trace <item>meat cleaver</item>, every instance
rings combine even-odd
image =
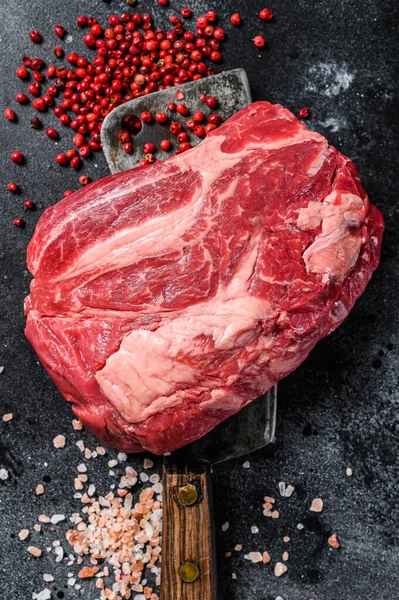
[[[163,475],[163,528],[161,590],[161,600],[216,600],[216,569],[213,520],[211,510],[211,466],[231,458],[236,458],[261,448],[273,440],[275,429],[277,397],[277,388],[274,387],[235,415],[230,417],[201,438],[164,458]],[[105,157],[112,173],[138,166],[143,156],[144,143],[152,142],[159,146],[160,140],[169,139],[173,143],[177,141],[166,126],[153,121],[149,124],[143,123],[141,131],[133,138],[133,154],[127,155],[117,137],[124,118],[131,115],[139,117],[144,110],[151,113],[164,112],[169,102],[183,102],[189,107],[200,107],[199,97],[202,92],[207,96],[215,96],[219,102],[217,113],[225,120],[252,101],[247,76],[243,69],[234,69],[208,78],[184,84],[178,88],[170,88],[132,100],[114,109],[104,120],[101,136]],[[158,151],[156,157],[162,160],[168,158],[169,153]],[[200,143],[201,139],[191,134],[190,139],[193,146]],[[174,112],[173,119],[184,124],[185,118]]]

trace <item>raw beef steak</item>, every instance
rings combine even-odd
[[[145,449],[160,455],[195,440],[279,381],[300,365],[319,339],[332,332],[345,318],[378,265],[383,225],[382,215],[370,204],[353,163],[279,105],[259,102],[246,107],[213,132],[198,147],[160,163],[116,174],[94,183],[49,208],[40,219],[28,251],[28,266],[34,277],[26,304],[26,334],[49,374],[85,425],[106,443],[131,453]]]

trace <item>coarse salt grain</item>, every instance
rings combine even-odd
[[[285,496],[285,492],[286,488],[285,482],[279,482],[278,486],[280,495],[283,496]]]
[[[284,536],[283,538],[283,542],[287,543],[290,542],[290,537],[288,536]]]
[[[234,571],[232,574],[232,579],[235,580],[237,579],[237,575]]]
[[[99,570],[99,568],[97,567],[89,567],[85,566],[79,571],[78,576],[81,579],[90,578],[94,577]]]
[[[235,551],[242,551],[243,547],[241,544],[236,544],[234,548]]]
[[[41,591],[41,592],[32,594],[32,599],[35,600],[50,600],[51,598],[51,593],[49,589],[46,588]]]
[[[328,539],[328,542],[331,547],[336,549],[340,547],[340,545],[337,537],[336,534],[332,534]]]
[[[77,419],[73,419],[72,422],[73,429],[78,431],[83,429],[83,425],[81,421]]]
[[[289,484],[286,488],[285,491],[284,496],[287,498],[291,497],[294,491],[295,491],[295,487]]]
[[[119,454],[118,452],[117,458],[119,462],[126,462],[128,457],[127,458],[127,454],[125,453],[120,452]]]
[[[221,527],[222,531],[224,532],[228,530],[229,526],[229,522],[225,522]]]
[[[27,551],[35,557],[37,558],[41,556],[42,555],[42,551],[38,548],[35,546],[29,546],[27,549]]]
[[[53,549],[56,555],[56,559],[55,559],[57,563],[61,562],[63,560],[64,554],[63,548],[60,546]]]
[[[50,523],[50,517],[49,517],[46,515],[39,515],[38,520],[42,523]]]
[[[11,413],[7,413],[5,414],[4,414],[2,418],[3,422],[8,422],[12,420],[13,418],[13,414]]]
[[[282,560],[287,561],[289,558],[289,554],[286,550],[282,555]]]
[[[109,468],[111,469],[117,466],[118,465],[118,461],[114,459],[110,460],[109,459],[108,464],[107,462]]]
[[[80,473],[85,473],[87,472],[87,468],[85,464],[83,463],[82,463],[77,466],[77,471]]]
[[[353,471],[349,466],[346,470],[346,474],[349,478],[350,477],[353,475]]]
[[[2,468],[0,470],[0,480],[2,480],[4,481],[8,479],[9,475],[9,474],[7,470],[8,469]]]
[[[79,449],[81,452],[84,452],[85,448],[84,442],[83,440],[79,440],[76,443],[76,445]]]
[[[296,527],[297,527],[298,530],[302,530],[304,529],[304,525],[302,523],[298,523]]]
[[[55,525],[59,523],[60,522],[64,521],[66,519],[65,515],[61,514],[56,514],[52,516],[50,520],[51,520],[51,523]]]
[[[250,560],[252,563],[256,563],[263,562],[263,558],[261,553],[259,552],[251,552],[243,556],[246,560]]]
[[[323,509],[323,500],[320,498],[314,498],[309,509],[313,512],[321,513]]]
[[[250,463],[249,461],[245,461],[242,466],[243,468],[248,469],[250,468]]]
[[[257,526],[251,526],[251,532],[252,534],[256,534],[259,533],[259,530]]]
[[[43,580],[46,582],[50,582],[54,581],[54,576],[50,574],[45,573],[44,575],[43,573]]]
[[[100,446],[99,446],[95,448],[97,449],[96,450],[97,454],[102,456],[106,454],[106,449],[104,447]]]
[[[21,541],[22,541],[26,540],[29,536],[29,532],[30,533],[28,529],[23,529],[19,532],[18,536]]]
[[[35,491],[36,495],[40,495],[44,494],[45,490],[44,486],[42,484],[38,484]]]
[[[65,447],[66,440],[64,435],[57,435],[53,440],[53,444],[55,448],[60,449],[61,449]]]
[[[274,568],[274,573],[276,577],[279,577],[283,575],[287,570],[287,566],[284,564],[280,562],[277,562]]]
[[[262,561],[264,564],[268,564],[271,560],[271,558],[270,554],[266,551],[264,551],[262,557]]]
[[[150,469],[154,466],[154,462],[151,459],[145,458],[143,464],[144,469]]]

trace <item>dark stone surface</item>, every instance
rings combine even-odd
[[[355,160],[370,198],[383,210],[387,227],[381,266],[351,314],[338,331],[320,343],[303,366],[281,384],[276,444],[250,456],[251,469],[243,469],[241,459],[215,468],[214,482],[220,600],[335,600],[398,598],[398,529],[399,523],[398,482],[398,353],[397,194],[398,105],[396,99],[398,2],[391,0],[297,2],[293,0],[272,3],[276,21],[264,25],[256,16],[262,2],[237,0],[234,6],[221,0],[210,3],[225,17],[237,9],[245,18],[240,30],[227,26],[229,40],[225,45],[225,67],[244,67],[248,73],[254,98],[280,102],[297,113],[303,104],[312,107],[311,127],[326,135],[331,142]],[[41,573],[55,573],[52,597],[78,598],[80,593],[66,587],[67,573],[76,569],[56,564],[49,556],[33,560],[16,535],[22,527],[32,527],[38,513],[70,513],[80,506],[72,497],[73,476],[81,455],[74,442],[82,437],[92,449],[97,444],[89,434],[70,431],[71,411],[43,371],[23,334],[22,301],[28,290],[29,278],[25,265],[25,247],[44,208],[58,200],[66,188],[77,188],[77,173],[56,168],[54,161],[54,142],[28,126],[34,110],[18,107],[18,124],[7,123],[1,116],[1,283],[0,364],[5,367],[0,376],[0,413],[14,412],[14,421],[0,424],[0,463],[10,471],[10,479],[0,483],[0,583],[6,600],[24,600],[44,588]],[[15,93],[24,87],[12,74],[23,54],[36,54],[48,59],[57,41],[51,30],[53,25],[63,23],[75,39],[68,47],[83,50],[74,21],[79,13],[106,15],[125,8],[123,1],[3,1],[0,6],[1,28],[0,61],[2,66],[1,109],[14,104]],[[290,535],[288,571],[280,580],[274,577],[271,566],[254,565],[243,559],[244,552],[268,549],[275,561],[281,556],[284,535]],[[273,520],[262,517],[262,500],[266,493],[278,498],[278,481],[293,483],[297,489],[291,499],[278,499],[281,519]],[[111,481],[105,459],[95,459],[88,468],[99,490],[107,491]],[[12,219],[20,215],[24,198],[35,200],[38,210],[26,215],[27,227],[22,231],[12,227]],[[52,539],[62,539],[68,524],[63,523],[51,534],[31,536],[35,544],[45,548]],[[87,172],[96,178],[106,174],[105,160],[98,156],[88,163]],[[270,49],[258,52],[249,40],[265,30]],[[8,156],[13,149],[20,149],[27,155],[26,167],[13,166]],[[308,505],[315,496],[323,497],[326,506],[322,515],[311,515]],[[34,26],[43,32],[44,42],[39,48],[29,42],[28,33]],[[51,439],[61,432],[67,436],[67,448],[55,451]],[[342,545],[339,551],[329,549],[326,539],[331,532],[336,532]],[[22,185],[21,196],[10,195],[5,188],[10,179]],[[45,496],[36,497],[33,489],[49,475]],[[82,597],[92,600],[98,597],[94,588],[84,584]],[[239,542],[245,550],[226,559],[223,554]],[[63,129],[59,149],[70,147],[71,134]],[[140,10],[152,10],[155,3],[140,1]],[[169,10],[154,6],[163,23]],[[44,115],[43,122],[57,124],[52,115]],[[143,457],[132,457],[130,463],[139,467]],[[199,14],[205,2],[190,4]],[[346,466],[353,467],[353,478],[345,477]],[[231,524],[225,533],[220,529],[225,520]],[[259,534],[251,534],[251,525],[259,526]],[[296,528],[298,521],[306,525],[301,531]],[[185,3],[173,0],[178,9]]]

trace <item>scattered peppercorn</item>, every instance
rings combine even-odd
[[[168,151],[170,149],[171,145],[170,141],[165,139],[160,142],[160,148],[164,151]]]
[[[147,153],[145,156],[145,160],[146,160],[148,164],[153,164],[155,161],[156,160],[153,154],[151,153]]]
[[[25,104],[29,102],[29,98],[23,93],[18,93],[16,96],[16,101],[21,104]]]
[[[192,148],[192,146],[190,142],[184,141],[186,142],[181,143],[179,147],[179,152],[183,152]]]
[[[218,103],[217,99],[213,96],[208,96],[205,101],[208,107],[211,108],[216,108],[216,107]]]
[[[79,169],[81,165],[81,161],[78,155],[70,160],[70,166],[75,169]]]
[[[65,198],[73,194],[75,192],[72,190],[66,190],[63,195],[64,199]]]
[[[240,25],[241,21],[241,17],[240,14],[236,13],[235,12],[232,16],[231,14],[230,20],[232,25],[236,26]]]
[[[151,143],[146,143],[143,148],[144,154],[152,154],[156,151],[156,147],[155,144]]]
[[[31,210],[35,208],[35,205],[33,201],[29,199],[27,200],[25,200],[24,205],[26,209]]]
[[[17,184],[13,182],[10,182],[7,186],[8,190],[13,193],[15,193],[20,190],[19,189]]]
[[[140,116],[142,121],[145,123],[150,123],[152,119],[150,112],[146,111],[144,112],[142,112]]]
[[[46,129],[46,135],[50,138],[54,140],[58,139],[58,132],[52,127],[50,127]]]
[[[157,112],[155,116],[155,120],[160,123],[165,123],[167,119],[167,114],[163,112]]]
[[[261,10],[259,14],[260,18],[263,20],[271,20],[273,17],[273,15],[271,11],[267,8]]]
[[[212,123],[216,125],[218,125],[221,123],[221,119],[220,115],[214,114],[210,114],[207,118],[208,123]]]
[[[11,160],[15,163],[19,164],[23,163],[24,159],[23,154],[19,151],[13,151],[11,155]]]
[[[61,154],[57,154],[56,159],[55,159],[57,164],[63,165],[67,164],[68,160],[65,154],[59,153]]]
[[[133,153],[133,147],[132,143],[128,142],[123,145],[124,152],[129,155]]]
[[[91,154],[91,150],[89,146],[85,145],[80,148],[78,154],[83,158],[88,158]]]
[[[87,26],[88,24],[88,19],[86,16],[82,15],[80,16],[78,16],[76,20],[78,27],[83,28]]]
[[[188,110],[187,106],[184,104],[179,104],[178,106],[177,104],[176,110],[179,114],[183,115],[187,115],[189,111]]]
[[[57,26],[54,26],[54,31],[56,35],[60,38],[64,38],[66,32],[65,28],[59,25],[55,25]]]
[[[205,134],[207,135],[217,127],[216,125],[212,123],[208,123],[205,127]]]
[[[265,38],[263,36],[259,35],[253,39],[253,43],[254,43],[256,47],[261,48],[265,46],[266,42]]]
[[[17,218],[13,220],[13,224],[16,226],[21,228],[24,227],[25,222],[24,221],[22,218]]]
[[[41,125],[41,123],[38,117],[34,117],[30,122],[32,128],[34,129],[38,129]]]
[[[192,13],[191,9],[187,7],[183,7],[181,11],[181,14],[183,18],[190,18],[192,14]]]
[[[303,107],[299,112],[299,116],[304,119],[309,118],[311,114],[310,108],[308,107]]]
[[[179,122],[175,121],[173,122],[172,122],[170,126],[170,130],[172,134],[176,135],[182,131],[182,126]]]
[[[32,82],[28,87],[28,92],[32,95],[36,97],[39,97],[41,92],[41,88],[40,84],[35,81],[36,82]]]
[[[46,105],[43,99],[42,98],[38,98],[34,100],[32,104],[33,104],[34,109],[39,111],[43,111],[46,109]]]
[[[203,126],[199,125],[194,127],[194,134],[198,137],[203,137],[205,133],[205,129]]]
[[[179,142],[185,142],[189,140],[187,132],[181,131],[183,132],[178,133],[177,138]]]
[[[58,46],[56,47],[55,47],[53,51],[54,55],[58,58],[62,58],[64,55],[64,51],[62,47]]]
[[[83,175],[79,177],[79,184],[83,186],[85,186],[91,182],[91,178],[87,175]]]
[[[26,79],[28,76],[28,72],[26,68],[21,66],[16,69],[16,74],[18,78],[22,79]]]
[[[42,37],[39,31],[37,30],[32,30],[30,33],[30,37],[31,41],[38,44],[39,43],[42,41]]]
[[[172,112],[175,112],[176,110],[176,103],[172,102],[171,102],[167,105],[167,109]]]
[[[6,119],[10,121],[14,121],[16,117],[15,112],[10,108],[6,108],[4,112],[4,115]]]

